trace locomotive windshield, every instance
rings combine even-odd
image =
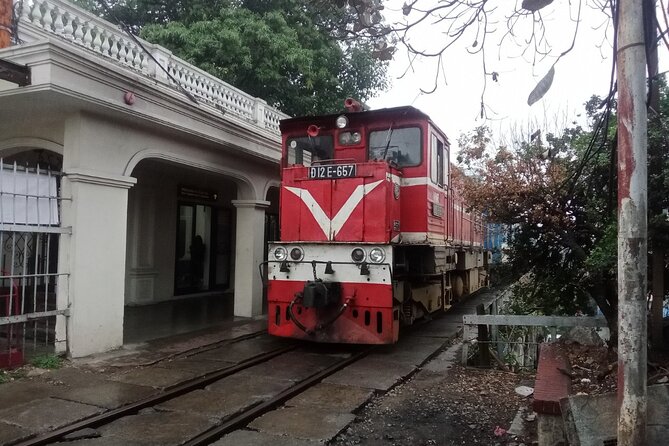
[[[290,138],[286,141],[287,147],[287,165],[300,164],[308,166],[314,161],[334,158],[334,143],[332,135],[320,135],[313,137],[309,136],[305,136]]]
[[[369,139],[369,160],[389,160],[395,162],[399,167],[416,166],[421,163],[421,132],[418,127],[402,128],[395,129],[391,128],[384,130],[371,132]]]

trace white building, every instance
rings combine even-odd
[[[278,121],[286,116],[277,110],[176,57],[162,47],[139,41],[147,52],[119,28],[63,0],[26,0],[17,3],[19,42],[0,51],[0,109],[0,192],[0,247],[0,351],[11,352],[10,322],[34,321],[20,334],[29,342],[55,342],[56,349],[78,357],[122,346],[125,318],[135,306],[178,301],[187,305],[228,300],[236,316],[254,317],[263,313],[262,286],[258,270],[266,243],[266,215],[277,213],[280,147]],[[60,213],[45,220],[45,213]]]

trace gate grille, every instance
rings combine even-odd
[[[58,291],[67,289],[60,282],[67,279],[68,274],[58,269],[58,251],[61,234],[69,233],[69,229],[60,227],[60,173],[38,167],[22,167],[15,162],[7,164],[0,157],[0,368],[19,366],[30,356],[55,352],[56,316],[67,315],[66,299],[58,299]]]

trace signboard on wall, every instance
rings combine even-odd
[[[192,199],[202,201],[216,201],[218,197],[217,192],[200,188],[189,186],[179,185],[179,197],[182,198]]]

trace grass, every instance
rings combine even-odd
[[[45,369],[56,369],[60,368],[63,364],[63,359],[57,355],[51,354],[43,354],[35,357],[31,359],[30,364],[35,367]]]
[[[25,377],[24,376],[24,372],[20,370],[0,370],[0,384],[1,384],[13,381],[19,378]]]

